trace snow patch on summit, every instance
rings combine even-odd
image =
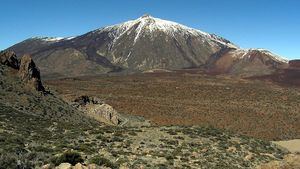
[[[113,38],[112,47],[118,39],[124,35],[127,34],[127,35],[133,31],[135,31],[135,35],[133,45],[146,33],[150,34],[156,31],[160,31],[165,33],[175,38],[179,35],[183,36],[187,36],[187,37],[191,35],[194,36],[201,37],[207,41],[210,42],[216,42],[220,44],[228,47],[237,49],[238,47],[225,39],[222,38],[218,36],[211,34],[195,29],[188,27],[178,23],[157,18],[155,18],[149,15],[145,15],[135,20],[131,20],[123,23],[110,26],[96,30],[94,33],[99,32],[99,33],[106,32],[112,32],[111,37]]]

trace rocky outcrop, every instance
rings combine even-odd
[[[103,103],[104,104],[89,105],[87,106],[87,110],[88,114],[89,114],[95,118],[101,120],[99,119],[103,118],[109,122],[115,125],[120,125],[124,120],[121,118],[119,113],[111,106],[107,104]]]
[[[1,64],[6,65],[15,69],[19,69],[19,62],[15,53],[11,51],[1,51],[0,54],[0,60]]]
[[[74,100],[75,104],[76,103],[80,105],[80,106],[84,106],[88,104],[102,104],[103,102],[103,101],[96,97],[82,96],[79,97]]]
[[[73,103],[72,105],[77,108],[78,108],[84,112],[88,115],[99,121],[110,124],[114,125],[118,125],[122,124],[125,120],[126,119],[122,118],[120,114],[111,106],[105,103],[100,99],[96,97],[85,96],[81,96],[77,98],[75,98]]]
[[[18,60],[16,55],[14,52],[10,51],[1,51],[0,54],[0,60],[2,65],[5,65],[17,70],[18,70],[18,73],[23,82],[25,82],[26,85],[35,90],[45,93],[45,89],[41,81],[40,72],[38,68],[35,64],[30,55],[25,55],[20,59],[22,60]]]
[[[30,87],[38,91],[40,91],[44,92],[45,90],[45,89],[42,84],[40,75],[40,71],[39,70],[36,66],[30,55],[24,55],[21,59],[19,70],[19,74],[22,80],[27,83]]]

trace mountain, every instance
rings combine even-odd
[[[113,72],[139,72],[148,71],[154,69],[173,69],[196,68],[204,68],[211,72],[226,73],[230,73],[241,75],[262,74],[255,68],[263,67],[263,74],[269,74],[278,68],[287,64],[287,61],[274,56],[274,54],[264,50],[244,50],[235,45],[228,40],[216,35],[203,32],[177,23],[156,18],[149,15],[145,15],[137,19],[129,21],[119,24],[98,29],[77,37],[61,38],[40,37],[30,38],[11,47],[9,49],[15,51],[19,56],[27,53],[31,54],[42,71],[44,75],[51,76],[69,76],[92,75]],[[225,64],[225,68],[221,65]]]

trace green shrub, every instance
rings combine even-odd
[[[69,163],[73,165],[76,165],[78,163],[83,163],[84,161],[80,154],[78,152],[72,151],[68,151],[58,156],[54,156],[51,160],[52,163],[56,166],[57,166],[62,163]]]
[[[105,158],[98,155],[93,157],[89,160],[90,163],[95,164],[100,166],[104,166],[109,167],[113,169],[117,169],[118,167],[117,165],[113,163],[108,159]]]
[[[30,169],[34,168],[34,166],[30,160],[28,160],[28,154],[18,154],[20,155],[10,153],[8,154],[1,154],[0,157],[0,169]]]
[[[17,158],[15,156],[7,155],[1,155],[0,158],[0,169],[15,168],[17,167]]]

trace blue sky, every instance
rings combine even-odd
[[[300,58],[300,0],[113,0],[18,0],[1,0],[0,21],[0,49],[4,49],[27,38],[35,36],[43,36],[62,37],[79,35],[101,27],[126,21],[130,19],[135,19],[147,13],[155,17],[174,21],[207,32],[217,34],[230,40],[234,43],[244,48],[267,48],[273,52],[290,59]]]

